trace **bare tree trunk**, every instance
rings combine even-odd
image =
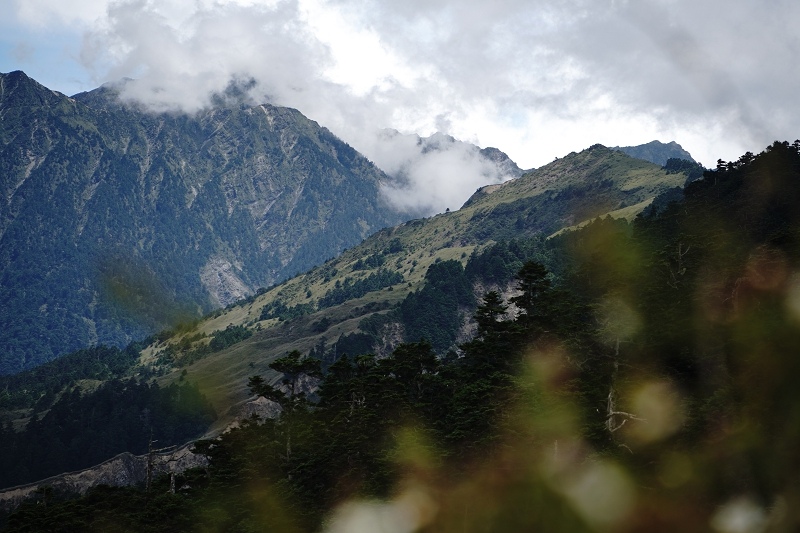
[[[153,467],[154,458],[154,454],[152,434],[152,428],[148,446],[147,466],[146,471],[146,492],[149,493],[151,488]]]
[[[617,378],[619,367],[619,360],[620,340],[617,336],[615,347],[615,354],[613,362],[614,368],[609,389],[609,393],[607,398],[606,415],[606,428],[612,435],[618,430],[626,424],[628,420],[635,420],[642,421],[644,420],[631,413],[617,410],[616,403],[616,392],[614,386]]]

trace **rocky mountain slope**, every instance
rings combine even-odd
[[[50,496],[85,494],[89,489],[102,485],[117,487],[144,485],[147,479],[149,465],[151,469],[151,479],[167,474],[176,474],[191,468],[202,467],[208,464],[205,456],[194,454],[188,445],[179,448],[152,454],[136,456],[126,452],[118,455],[93,467],[74,472],[65,473],[33,483],[0,490],[0,515],[10,512],[25,501],[38,497],[44,501],[46,490]]]
[[[45,88],[19,71],[0,75],[0,331],[0,373],[10,373],[42,363],[58,355],[96,343],[120,345],[174,323],[226,305],[332,257],[381,228],[398,223],[405,217],[383,201],[379,190],[389,177],[349,146],[296,110],[271,106],[222,105],[193,115],[156,114],[117,103],[113,86],[69,97]]]

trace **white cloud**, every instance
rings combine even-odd
[[[71,0],[67,2],[60,0],[12,0],[14,5],[13,9],[20,23],[39,28],[57,25],[77,25],[87,26],[96,22],[106,15],[107,2],[94,0]]]
[[[678,141],[703,163],[713,166],[717,158],[734,159],[747,150],[757,152],[774,140],[800,138],[800,109],[794,104],[800,84],[800,70],[794,68],[800,48],[800,35],[793,26],[800,17],[800,4],[793,0],[756,1],[690,0],[408,0],[159,0],[81,1],[17,0],[15,12],[20,23],[35,27],[74,24],[88,28],[82,57],[98,83],[123,77],[137,78],[126,94],[160,108],[198,109],[233,80],[252,80],[251,97],[297,108],[364,152],[375,151],[375,129],[390,128],[428,135],[440,128],[461,139],[503,149],[524,168],[540,165],[598,142],[609,145],[634,145],[654,139]],[[445,166],[443,161],[416,165],[420,172],[430,172],[431,195],[452,203],[445,191],[462,186],[452,172],[433,174]],[[459,158],[447,162],[460,168]]]
[[[400,209],[427,215],[449,209],[457,209],[481,186],[504,181],[514,176],[502,172],[495,164],[483,157],[474,145],[457,141],[441,133],[425,139],[416,136],[384,131],[374,137],[372,142],[364,145],[364,153],[383,169],[397,178],[394,182],[385,186],[384,191],[390,201]]]
[[[107,75],[110,79],[129,77],[136,79],[125,86],[124,97],[137,100],[158,109],[182,109],[191,112],[209,104],[212,94],[224,91],[231,81],[253,80],[252,93],[260,99],[271,97],[277,100],[287,100],[290,93],[306,91],[327,60],[328,49],[313,37],[299,18],[297,3],[286,1],[273,6],[239,6],[231,3],[197,7],[186,16],[177,19],[152,4],[140,0],[111,5],[108,11],[107,26],[89,35],[84,51],[86,61],[91,64],[110,65]]]

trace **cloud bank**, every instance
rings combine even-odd
[[[800,85],[800,70],[795,68],[800,52],[800,4],[793,0],[696,1],[692,0],[395,0],[161,0],[75,1],[68,10],[57,0],[16,0],[16,16],[21,24],[39,28],[70,24],[82,26],[81,62],[98,83],[128,77],[137,81],[126,85],[125,96],[161,110],[193,111],[209,104],[212,95],[244,80],[251,99],[294,107],[323,124],[388,171],[402,167],[408,188],[398,187],[394,198],[400,205],[416,205],[431,212],[459,206],[458,192],[489,171],[464,153],[446,151],[414,158],[412,149],[396,139],[381,148],[379,131],[385,127],[426,136],[438,130],[472,143],[499,147],[524,167],[541,166],[556,157],[598,142],[609,145],[636,145],[655,139],[678,141],[703,163],[713,167],[717,157],[733,160],[747,150],[758,151],[774,140],[800,138],[800,108],[794,104]]]
[[[458,209],[479,188],[487,184],[498,183],[517,177],[520,173],[503,167],[482,154],[477,146],[459,141],[449,136],[439,133],[423,139],[416,135],[403,135],[395,130],[385,130],[376,136],[373,143],[365,147],[365,152],[395,179],[384,187],[383,191],[391,203],[401,210],[424,216],[449,209]]]

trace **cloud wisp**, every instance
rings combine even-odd
[[[499,183],[518,176],[519,172],[509,169],[483,155],[477,146],[459,141],[449,136],[439,133],[423,139],[416,135],[403,135],[394,130],[383,130],[365,151],[377,164],[394,178],[393,182],[386,184],[383,191],[391,203],[401,210],[422,216],[458,208],[479,188],[488,184]]]

